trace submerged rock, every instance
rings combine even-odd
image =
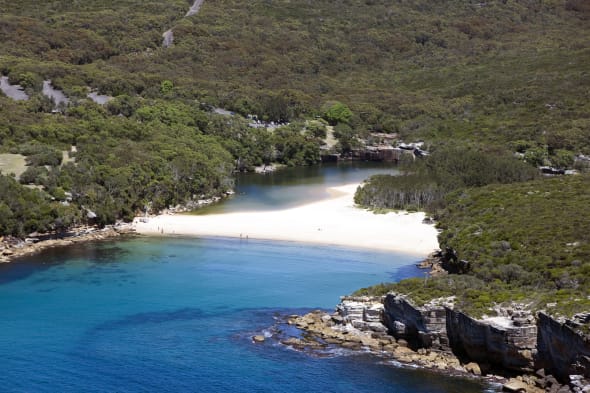
[[[252,337],[253,342],[257,343],[261,343],[265,341],[265,337],[262,335],[256,335]]]

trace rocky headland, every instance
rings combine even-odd
[[[500,316],[481,320],[477,320],[455,309],[452,298],[439,299],[417,308],[402,294],[390,293],[382,297],[343,297],[333,313],[316,310],[302,316],[290,316],[286,322],[302,333],[278,338],[282,343],[299,350],[310,351],[324,350],[328,347],[338,347],[356,351],[368,352],[380,357],[453,375],[470,375],[502,383],[504,391],[533,393],[542,392],[590,392],[590,336],[582,334],[580,328],[590,324],[590,314],[578,315],[572,320],[558,321],[543,313],[532,315],[517,305],[496,310]]]

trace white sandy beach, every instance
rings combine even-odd
[[[353,196],[358,184],[329,188],[332,198],[288,209],[275,211],[244,212],[204,215],[162,215],[145,219],[136,218],[133,224],[137,233],[148,235],[179,235],[205,237],[226,237],[290,241],[396,251],[423,257],[438,248],[437,231],[433,225],[423,224],[424,213],[397,213],[377,214],[355,207],[353,201]]]

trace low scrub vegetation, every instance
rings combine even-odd
[[[540,177],[537,169],[517,159],[507,152],[488,151],[465,146],[439,146],[432,154],[424,158],[404,164],[402,174],[398,176],[388,175],[380,175],[371,177],[355,194],[355,203],[366,207],[379,209],[383,208],[413,210],[424,210],[435,214],[437,209],[444,205],[444,198],[448,193],[458,189],[469,187],[478,187],[490,184],[503,184],[526,181]]]
[[[361,290],[359,294],[383,294],[390,290],[407,293],[418,306],[435,297],[457,296],[457,306],[477,316],[491,313],[490,306],[510,301],[519,301],[530,305],[533,310],[543,309],[552,314],[570,316],[574,313],[587,310],[590,306],[590,211],[587,207],[590,202],[590,177],[579,175],[500,185],[492,185],[476,188],[464,188],[446,196],[444,208],[437,212],[437,226],[441,231],[439,238],[441,248],[449,247],[455,250],[458,258],[469,262],[470,270],[465,275],[447,275],[431,278],[406,280],[393,284],[383,284]]]

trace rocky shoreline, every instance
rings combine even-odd
[[[520,312],[513,312],[517,323],[504,328],[491,322],[485,323],[473,320],[457,311],[449,314],[443,303],[422,309],[414,307],[399,294],[389,294],[383,297],[343,297],[333,313],[317,310],[301,316],[293,315],[286,318],[286,324],[294,330],[276,328],[276,339],[285,345],[301,351],[320,354],[330,348],[340,348],[361,353],[369,353],[381,358],[450,375],[481,378],[489,382],[502,384],[503,391],[533,393],[549,392],[556,393],[590,393],[590,382],[587,369],[579,368],[577,374],[560,375],[560,368],[572,360],[559,359],[560,365],[550,364],[553,360],[546,356],[541,360],[542,347],[537,350],[537,342],[542,339],[543,334],[555,337],[555,332],[547,332],[544,326],[537,327],[531,319],[521,318]],[[583,360],[590,358],[583,353],[590,347],[590,342],[586,342],[588,348],[583,344],[578,357]],[[260,335],[252,338],[255,343],[263,342],[266,338]],[[572,338],[562,332],[561,340]],[[478,334],[478,343],[469,342]],[[555,329],[564,329],[561,324]]]
[[[105,228],[89,227],[83,227],[75,228],[64,234],[56,235],[45,235],[46,239],[40,240],[36,238],[28,238],[24,240],[11,237],[0,238],[0,263],[7,263],[24,256],[31,255],[50,248],[70,245],[83,242],[108,239],[118,237],[125,234],[129,234],[135,232],[130,224],[119,223],[115,225],[107,226]]]
[[[84,226],[73,227],[62,233],[34,234],[29,234],[27,238],[23,239],[10,236],[0,237],[0,263],[7,263],[21,257],[33,254],[49,248],[65,246],[82,242],[102,240],[117,237],[122,235],[135,233],[135,221],[146,221],[155,215],[146,216],[137,216],[133,222],[127,223],[120,221],[113,225],[108,225],[103,228],[88,225]],[[234,195],[234,190],[224,192],[220,195],[201,199],[189,201],[182,205],[172,206],[158,213],[160,214],[167,215],[172,215],[190,212],[219,202]]]

